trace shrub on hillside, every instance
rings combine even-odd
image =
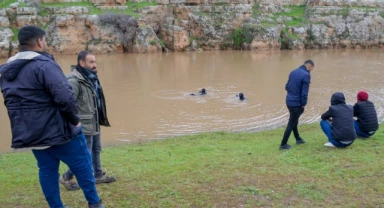
[[[133,42],[137,28],[138,27],[137,20],[129,15],[117,14],[105,13],[107,14],[99,15],[99,20],[102,25],[110,25],[114,27],[117,34],[118,34],[119,38],[123,45],[127,48],[131,46]]]

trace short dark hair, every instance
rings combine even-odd
[[[304,63],[304,65],[309,64],[313,66],[314,66],[314,62],[311,60],[306,60]]]
[[[18,39],[21,51],[29,50],[33,49],[36,45],[36,41],[39,39],[44,39],[42,38],[46,35],[45,31],[38,27],[32,25],[28,25],[21,28],[18,34]]]
[[[77,63],[80,64],[80,61],[84,61],[84,63],[87,55],[91,55],[94,54],[90,51],[88,50],[84,50],[82,51],[78,54]]]

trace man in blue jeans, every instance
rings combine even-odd
[[[340,92],[337,92],[332,95],[331,100],[331,105],[327,111],[321,116],[322,121],[320,123],[321,127],[323,131],[326,135],[329,142],[325,143],[324,146],[331,147],[335,147],[344,148],[349,146],[353,143],[356,138],[356,134],[354,128],[353,110],[352,106],[346,104],[344,94]]]
[[[290,73],[288,81],[286,84],[285,88],[287,92],[286,99],[286,104],[290,115],[288,123],[279,149],[282,150],[290,149],[292,147],[287,143],[292,131],[293,131],[296,140],[296,144],[304,144],[305,142],[300,136],[297,128],[301,114],[302,114],[307,103],[309,87],[311,78],[310,73],[314,68],[314,62],[311,60],[306,60],[304,64]]]
[[[70,167],[78,179],[80,185],[90,208],[103,208],[95,186],[95,179],[92,174],[92,168],[91,159],[77,114],[77,107],[73,92],[61,69],[50,54],[46,53],[45,31],[35,26],[25,26],[19,30],[18,38],[21,52],[10,58],[0,69],[1,76],[0,83],[5,105],[10,119],[12,134],[12,147],[18,149],[32,149],[39,168],[39,177],[42,190],[48,203],[51,208],[60,208],[64,207],[60,197],[59,184],[59,165],[61,160]]]
[[[71,67],[71,71],[67,77],[70,85],[73,89],[77,102],[79,112],[80,122],[82,123],[84,134],[86,138],[88,148],[92,156],[94,175],[96,179],[96,183],[111,183],[117,179],[113,176],[109,176],[104,172],[102,170],[100,156],[101,150],[100,129],[100,125],[106,126],[110,126],[107,116],[106,103],[103,91],[97,75],[97,70],[96,57],[89,51],[85,50],[78,53],[77,65]],[[60,183],[64,185],[69,190],[75,190],[79,189],[78,185],[73,179],[74,175],[70,168],[69,170],[60,177]]]

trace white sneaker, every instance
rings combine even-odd
[[[328,142],[324,144],[324,146],[329,147],[335,147],[332,143]]]

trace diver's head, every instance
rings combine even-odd
[[[240,100],[244,100],[245,98],[243,93],[239,93],[239,98]]]
[[[203,88],[202,89],[200,92],[200,94],[205,95],[206,94],[206,90],[207,89]]]

